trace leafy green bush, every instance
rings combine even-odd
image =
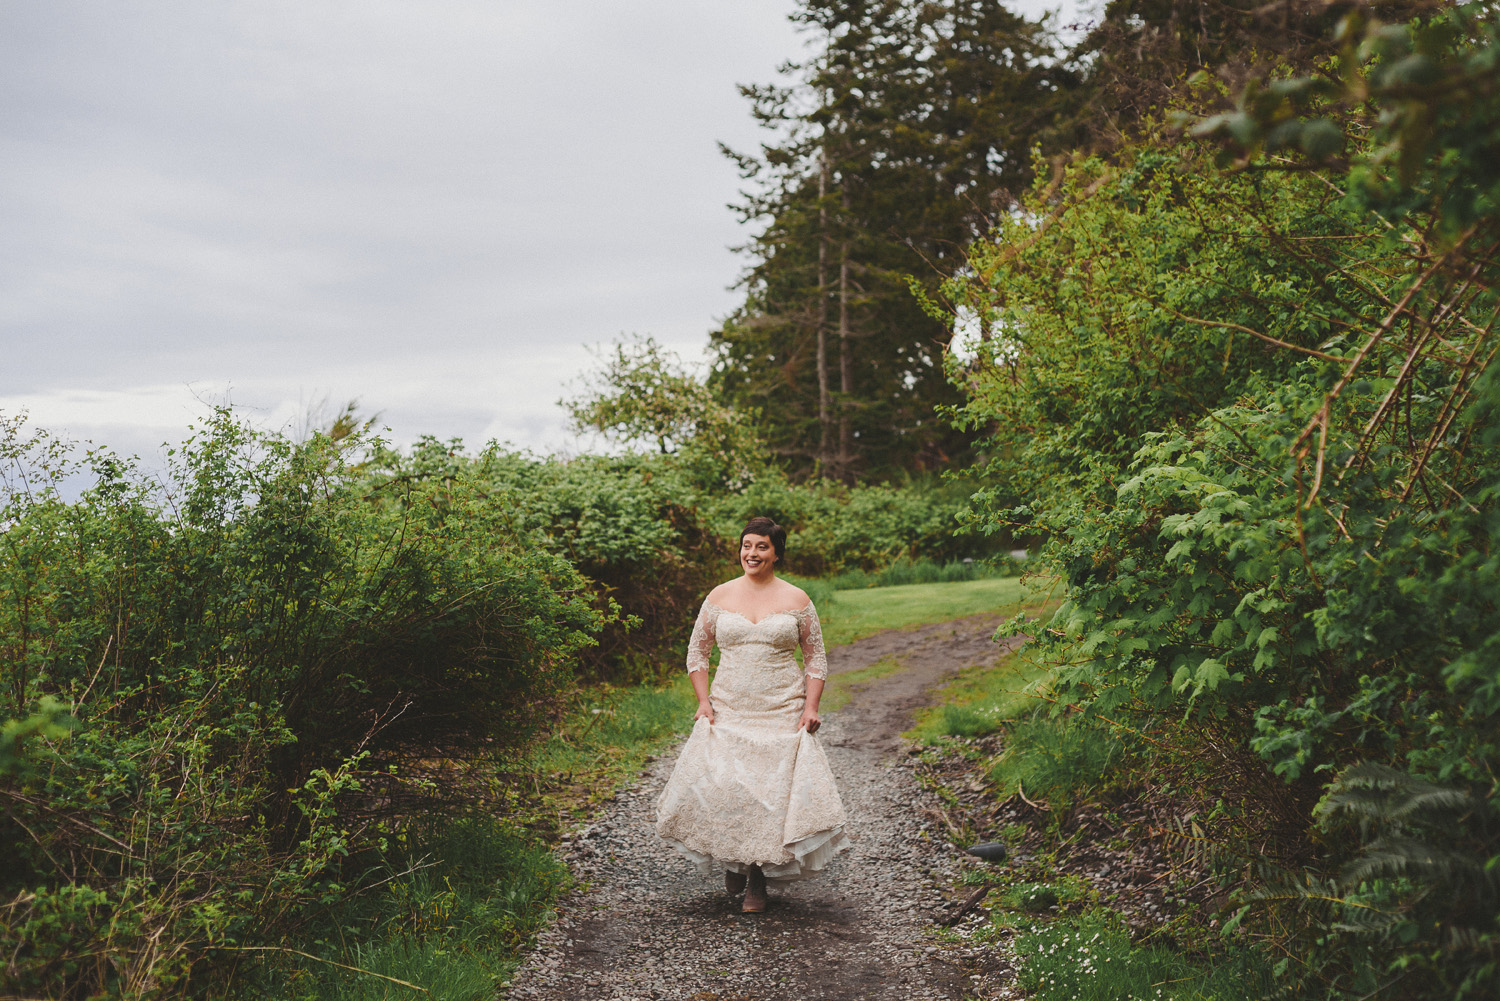
[[[657,680],[679,662],[696,612],[693,602],[735,569],[733,546],[713,534],[693,507],[693,481],[675,456],[583,456],[566,460],[533,458],[490,445],[475,455],[465,453],[460,442],[441,443],[429,437],[405,453],[381,449],[370,465],[369,491],[380,496],[419,483],[432,490],[449,483],[465,485],[487,522],[475,519],[472,530],[495,530],[563,560],[589,581],[588,598],[604,624],[593,646],[575,653],[589,676],[615,681]]]
[[[965,419],[990,432],[988,485],[977,499],[997,525],[1050,538],[1040,562],[1065,578],[1069,596],[1035,641],[1055,659],[1058,697],[1114,717],[1182,720],[1174,738],[1233,762],[1249,747],[1290,789],[1224,769],[1217,795],[1254,793],[1263,826],[1302,833],[1273,843],[1278,863],[1308,870],[1276,882],[1304,888],[1257,895],[1244,920],[1288,952],[1284,985],[1301,996],[1477,997],[1495,991],[1498,897],[1478,875],[1500,867],[1496,780],[1500,762],[1500,371],[1494,363],[1500,258],[1496,67],[1500,43],[1492,5],[1439,5],[1401,26],[1382,26],[1357,7],[1342,28],[1343,60],[1325,76],[1253,81],[1235,109],[1199,125],[1244,172],[1214,171],[1205,151],[1148,131],[1111,161],[1077,160],[972,257],[972,271],[949,290],[994,333],[962,374],[971,391]],[[1430,806],[1450,803],[1441,820],[1395,809],[1402,785]],[[1321,832],[1311,808],[1318,798],[1370,810],[1323,815]],[[1391,920],[1358,920],[1373,907]]]
[[[990,537],[967,521],[969,489],[957,483],[847,486],[822,480],[795,484],[775,472],[765,473],[740,491],[701,499],[720,535],[733,541],[748,518],[758,515],[770,516],[789,531],[787,568],[803,577],[824,577],[850,571],[878,572],[899,561],[950,564],[967,558],[984,559],[999,551],[1001,536]]]
[[[606,619],[592,605],[588,583],[563,559],[517,535],[471,479],[370,482],[357,442],[318,436],[303,445],[253,431],[222,411],[174,455],[167,488],[158,490],[111,456],[91,455],[98,481],[75,502],[64,502],[53,484],[78,470],[54,442],[7,421],[3,445],[8,489],[0,503],[0,650],[8,714],[0,774],[0,836],[8,846],[0,940],[8,981],[27,993],[61,998],[201,989],[228,968],[209,957],[276,941],[360,876],[359,860],[379,839],[378,818],[412,814],[454,793],[422,782],[410,767],[424,758],[514,754],[555,716],[572,684],[572,661]]]
[[[838,590],[852,590],[870,587],[894,586],[976,580],[1019,575],[1019,565],[1007,557],[993,557],[987,560],[973,560],[957,561],[941,564],[927,559],[915,560],[899,557],[883,570],[872,572],[860,570],[845,571],[825,579],[831,587]]]

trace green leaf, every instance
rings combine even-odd
[[[1319,160],[1328,158],[1336,154],[1343,148],[1345,141],[1344,133],[1331,120],[1320,118],[1304,124],[1300,131],[1300,147],[1309,157]]]

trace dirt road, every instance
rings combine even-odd
[[[916,782],[900,736],[936,685],[967,665],[992,662],[1005,652],[990,639],[999,617],[979,616],[920,629],[882,633],[834,651],[830,656],[830,686],[838,685],[838,676],[895,657],[902,670],[856,687],[847,706],[826,716],[821,736],[843,796],[854,846],[831,864],[824,876],[774,891],[766,914],[744,916],[719,882],[707,881],[654,835],[654,802],[675,760],[675,750],[656,762],[565,848],[581,888],[562,902],[559,916],[513,980],[508,996],[517,1001],[574,1001],[580,999],[657,999],[664,1001],[808,1001],[812,999],[962,999],[979,988],[987,998],[1003,995],[1010,973],[993,948],[970,948],[960,934],[934,935],[934,923],[952,912],[951,889],[964,869],[983,866],[948,843],[924,812],[937,804]]]

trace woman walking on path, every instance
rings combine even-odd
[[[805,592],[775,575],[775,564],[784,557],[786,532],[767,517],[749,521],[740,535],[741,577],[717,586],[703,603],[689,644],[687,667],[699,703],[692,732],[657,803],[657,832],[708,876],[724,871],[726,888],[732,894],[744,891],[743,911],[756,914],[766,907],[766,886],[812,876],[848,845],[842,803],[825,755],[814,735],[821,723],[818,707],[828,670],[817,612]],[[722,660],[710,687],[708,658],[716,642]],[[795,650],[801,646],[806,674],[796,663]]]

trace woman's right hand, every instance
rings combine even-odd
[[[714,724],[714,713],[711,703],[707,702],[700,702],[699,706],[694,718],[694,722],[701,718],[706,718],[711,726]]]

